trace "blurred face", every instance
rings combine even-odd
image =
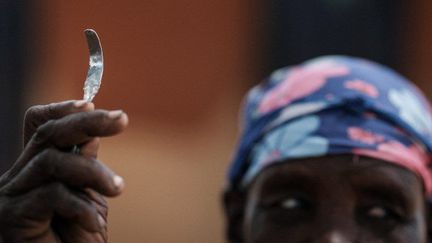
[[[351,242],[360,243],[388,242],[393,243],[426,243],[426,218],[425,201],[421,182],[414,174],[407,170],[378,160],[363,157],[354,162],[352,156],[330,156],[326,157],[284,163],[272,166],[263,171],[250,186],[246,198],[242,233],[246,243],[275,243],[279,242],[302,243],[347,243]]]

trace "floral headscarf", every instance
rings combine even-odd
[[[297,66],[285,68],[274,72],[268,80],[252,89],[246,97],[243,116],[243,133],[230,170],[229,177],[230,185],[234,187],[246,187],[266,166],[291,159],[322,156],[332,154],[356,154],[379,159],[402,166],[415,173],[422,179],[428,194],[432,194],[432,178],[429,166],[432,147],[432,121],[431,108],[428,102],[417,88],[403,77],[388,68],[366,60],[343,56],[327,56],[314,59]]]

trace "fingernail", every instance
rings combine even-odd
[[[99,214],[98,215],[98,222],[101,228],[104,228],[106,226],[106,222],[104,218]]]
[[[112,119],[115,119],[120,118],[123,113],[123,111],[121,110],[114,110],[116,111],[112,111],[108,112],[108,117]]]
[[[123,178],[117,175],[116,174],[113,178],[113,182],[117,190],[118,191],[119,191],[123,190],[124,186],[124,182]]]
[[[77,108],[81,108],[85,106],[88,102],[85,100],[78,100],[80,101],[76,101],[74,102],[74,106]]]

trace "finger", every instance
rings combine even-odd
[[[73,146],[73,145],[86,143],[94,137],[102,137],[115,135],[123,131],[127,125],[128,121],[127,115],[120,110],[113,111],[99,110],[94,111],[75,113],[57,120],[51,120],[38,128],[34,136],[32,137],[31,142],[39,146],[43,146],[52,145],[61,148],[68,148]]]
[[[99,149],[100,143],[100,138],[96,137],[94,138],[91,139],[91,140],[84,144],[80,146],[80,154],[88,158],[97,158],[97,154]]]
[[[78,194],[80,198],[90,203],[95,207],[98,212],[100,217],[99,219],[102,220],[101,225],[105,225],[104,229],[101,232],[93,233],[87,231],[78,225],[74,223],[68,222],[63,222],[58,233],[63,241],[61,242],[107,242],[107,229],[106,225],[107,217],[107,203],[103,196],[96,192],[91,189],[85,189],[83,192]]]
[[[94,104],[90,102],[83,100],[71,100],[58,103],[54,103],[46,105],[39,105],[30,107],[26,112],[24,118],[24,146],[29,141],[31,137],[39,126],[45,123],[49,120],[58,119],[65,116],[73,113],[94,110]]]
[[[83,112],[71,114],[57,120],[51,120],[39,127],[29,142],[12,168],[5,173],[0,181],[0,185],[4,184],[17,175],[20,171],[35,156],[43,150],[48,147],[54,146],[65,149],[70,148],[76,144],[84,144],[95,137],[114,135],[123,131],[126,127],[128,123],[128,118],[126,114],[120,110],[116,111],[96,110],[98,111]]]
[[[100,193],[107,196],[116,196],[120,194],[123,189],[124,185],[123,179],[110,170],[109,168],[97,160],[70,153],[62,152],[55,149],[46,149],[41,153],[34,157],[30,163],[26,166],[12,179],[4,186],[1,191],[9,195],[14,195],[29,191],[50,182],[57,181],[63,183],[68,186],[81,189],[86,188],[91,188]]]
[[[9,216],[10,223],[22,225],[24,223],[39,222],[50,221],[56,215],[67,221],[70,221],[78,224],[90,232],[99,232],[104,229],[103,221],[99,219],[100,217],[96,209],[89,203],[75,195],[75,193],[61,183],[53,183],[46,186],[38,188],[32,191],[15,198],[16,200],[11,201],[9,206],[10,207],[8,216]]]
[[[53,226],[59,237],[62,243],[85,243],[83,242],[102,243],[107,242],[107,229],[105,228],[100,232],[89,232],[79,225],[75,223],[71,222],[66,222],[61,220],[57,220]]]
[[[106,222],[107,218],[108,210],[107,202],[104,196],[90,188],[85,188],[87,189],[84,189],[82,194],[79,195],[84,199],[92,203],[95,207],[99,213]]]

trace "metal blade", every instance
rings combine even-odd
[[[86,79],[84,85],[84,100],[92,101],[95,96],[100,88],[103,71],[103,54],[102,49],[99,38],[97,34],[94,30],[90,29],[86,29],[84,32],[87,40],[90,58],[89,56],[89,67]]]

